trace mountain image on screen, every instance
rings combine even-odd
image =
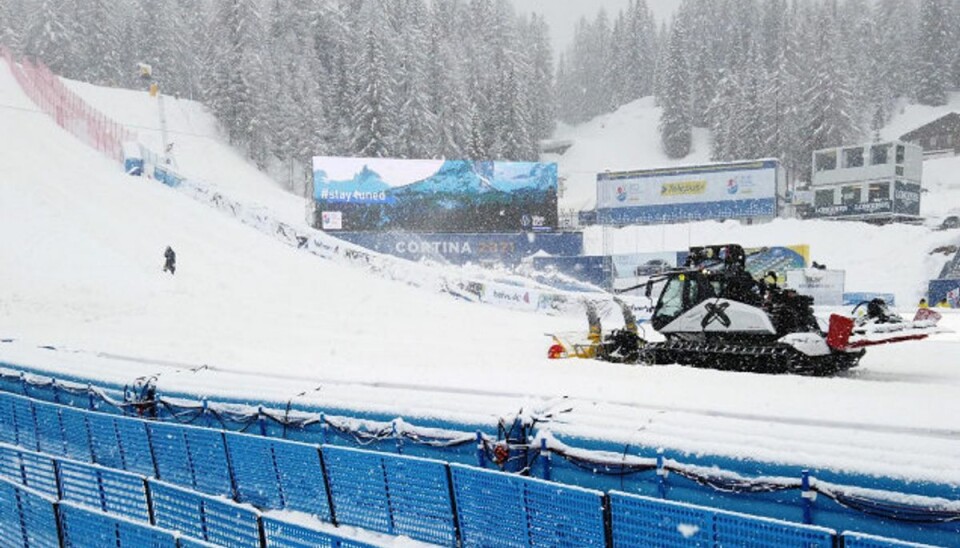
[[[491,231],[546,230],[555,227],[557,222],[557,165],[528,162],[506,162],[446,160],[433,175],[402,186],[392,186],[377,172],[376,159],[371,159],[351,180],[329,181],[322,168],[315,172],[317,199],[324,210],[335,209],[343,212],[343,229],[350,231],[375,231],[398,230],[428,232],[487,232]],[[383,200],[334,200],[324,203],[323,196],[379,193],[383,193]]]

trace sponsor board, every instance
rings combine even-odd
[[[540,297],[540,293],[522,287],[518,287],[501,284],[493,284],[485,283],[482,290],[481,299],[483,302],[497,306],[515,309],[534,311],[538,309],[541,302]]]
[[[321,210],[334,210],[342,212],[342,228],[351,231],[467,232],[550,231],[557,228],[557,165],[553,163],[450,160],[412,160],[368,158],[313,157],[314,199]]]
[[[417,261],[425,259],[456,264],[499,264],[510,265],[519,264],[523,259],[536,254],[547,254],[553,256],[575,256],[583,252],[583,234],[578,232],[532,233],[456,234],[420,234],[400,232],[377,233],[359,232],[338,232],[336,237],[375,251]]]
[[[321,211],[321,228],[324,230],[342,230],[342,213],[338,211]]]
[[[813,297],[815,305],[839,306],[843,304],[843,300],[845,276],[845,271],[839,270],[825,270],[808,268],[787,271],[784,287],[788,289],[792,289],[803,295]]]
[[[777,273],[777,283],[783,285],[786,281],[786,272],[790,270],[805,269],[809,264],[809,247],[806,243],[788,246],[778,246],[759,248],[743,248],[746,255],[745,264],[746,269],[756,280],[761,280],[771,271]],[[688,252],[677,252],[677,265],[685,264]]]
[[[883,299],[886,304],[891,306],[895,305],[895,295],[891,293],[861,292],[848,292],[843,294],[843,306],[855,306],[861,303],[870,301],[876,298]]]
[[[597,221],[602,224],[626,224],[633,223],[774,216],[777,212],[776,191],[780,169],[777,160],[758,161],[621,172],[605,172],[597,175]]]
[[[578,281],[590,284],[603,289],[612,289],[612,261],[610,256],[574,256],[572,257],[534,257],[533,264],[535,269],[544,272],[557,272]]]

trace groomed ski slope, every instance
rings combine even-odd
[[[314,403],[380,411],[414,420],[425,416],[484,421],[500,416],[559,412],[551,425],[553,431],[652,446],[960,485],[960,398],[959,335],[939,335],[935,340],[871,349],[859,368],[846,377],[826,379],[729,373],[673,366],[641,367],[586,361],[547,361],[545,332],[584,330],[584,318],[515,312],[472,303],[375,277],[368,272],[292,249],[183,194],[146,179],[130,178],[41,115],[17,88],[5,65],[0,68],[0,321],[0,353],[0,360],[122,383],[142,375],[159,373],[160,390],[262,401]],[[214,185],[232,199],[268,208],[279,217],[302,226],[303,200],[289,195],[254,170],[217,137],[212,119],[199,105],[181,100],[168,103],[168,119],[182,173]],[[832,266],[851,268],[878,255],[890,259],[889,241],[903,246],[904,260],[885,261],[898,295],[921,286],[937,265],[911,266],[906,264],[957,235],[917,230],[901,241],[902,227],[871,228],[861,224],[785,223],[779,243],[809,243],[816,230],[830,231],[829,248],[812,250]],[[72,84],[95,106],[148,137],[156,132],[154,103],[143,93]],[[688,226],[652,229],[667,249],[738,235],[748,240],[771,226],[729,228],[712,222],[701,232]],[[178,272],[172,277],[160,272],[166,244],[178,250]],[[658,248],[656,237],[637,232],[645,250]],[[949,314],[943,323],[960,331],[960,316]],[[862,289],[887,290],[888,279],[877,278],[877,286]],[[184,368],[208,365],[196,374]]]

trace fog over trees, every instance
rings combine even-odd
[[[163,93],[203,101],[219,119],[228,138],[262,167],[290,164],[307,165],[312,155],[536,160],[539,141],[550,136],[558,120],[576,124],[650,94],[664,110],[660,125],[663,148],[673,158],[688,154],[693,127],[708,127],[714,136],[712,156],[716,161],[776,156],[799,176],[808,170],[811,150],[870,139],[889,118],[899,98],[940,106],[960,83],[960,8],[957,0],[683,0],[672,21],[659,27],[644,0],[634,0],[616,15],[602,11],[579,22],[573,42],[557,56],[551,50],[547,25],[541,17],[517,15],[509,0],[1,0],[0,41],[18,53],[40,59],[62,76],[104,85],[144,89],[136,63],[150,63]]]

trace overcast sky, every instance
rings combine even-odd
[[[576,22],[585,15],[589,20],[594,19],[600,8],[605,8],[612,24],[617,13],[628,5],[629,0],[512,0],[518,13],[536,12],[544,15],[551,31],[555,56],[564,51],[572,39]],[[648,6],[659,23],[669,20],[679,5],[680,0],[646,0]]]

